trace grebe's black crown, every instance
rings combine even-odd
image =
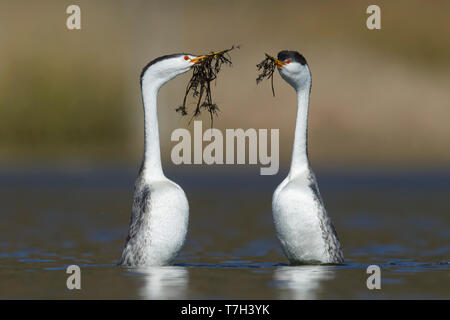
[[[280,51],[277,56],[278,60],[284,61],[287,59],[291,59],[289,60],[297,62],[303,65],[307,64],[306,60],[299,52],[295,51],[294,51],[282,50],[284,51]]]

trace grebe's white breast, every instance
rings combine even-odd
[[[334,227],[323,205],[322,201],[313,172],[309,170],[305,170],[305,172],[291,179],[289,176],[281,183],[274,193],[272,207],[274,222],[277,235],[281,243],[282,248],[289,261],[293,264],[318,263],[341,263],[343,259],[341,246],[337,238]]]
[[[183,246],[188,229],[189,209],[188,202],[185,194],[181,187],[168,179],[164,179],[159,181],[153,181],[150,183],[145,183],[138,180],[135,192],[132,211],[132,219],[129,230],[129,235],[122,255],[121,264],[132,266],[152,266],[167,265],[171,263]]]

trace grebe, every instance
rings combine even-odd
[[[157,95],[159,90],[163,85],[177,76],[188,71],[205,56],[198,57],[188,54],[174,54],[157,58],[146,65],[142,71],[140,80],[144,109],[145,144],[143,161],[135,184],[134,197],[128,235],[126,241],[119,264],[123,266],[159,266],[168,265],[174,260],[184,243],[188,228],[189,206],[185,193],[181,187],[164,176],[161,163],[157,111]]]
[[[295,51],[281,51],[275,60],[279,72],[282,78],[295,89],[298,100],[298,108],[292,157],[290,170],[288,175],[276,189],[273,195],[272,206],[273,216],[276,232],[281,244],[284,253],[291,264],[338,264],[343,262],[343,251],[332,222],[327,213],[320,194],[315,176],[309,164],[307,149],[307,131],[308,109],[311,86],[311,74],[305,58],[299,53]]]

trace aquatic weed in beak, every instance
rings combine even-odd
[[[275,70],[277,66],[277,59],[276,59],[271,56],[265,53],[266,57],[261,63],[257,64],[257,68],[260,73],[256,79],[256,83],[258,84],[263,80],[266,78],[271,80],[271,84],[273,96],[275,96],[275,94],[273,82],[273,78]]]
[[[234,49],[240,46],[232,46],[231,48],[216,52],[212,52],[204,56],[200,56],[193,68],[193,75],[188,83],[182,105],[176,108],[176,112],[180,113],[183,117],[188,114],[186,106],[186,101],[188,96],[192,91],[192,96],[197,99],[196,109],[194,111],[191,119],[189,122],[195,117],[197,117],[201,114],[202,110],[206,110],[210,113],[211,127],[213,123],[213,115],[217,115],[219,109],[217,105],[213,102],[211,92],[211,82],[215,80],[223,64],[231,66],[232,64],[229,52]]]

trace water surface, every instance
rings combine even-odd
[[[258,169],[223,172],[218,172],[210,168],[190,172],[186,167],[167,170],[167,175],[183,187],[190,202],[190,226],[186,244],[173,266],[139,270],[116,267],[127,234],[135,171],[115,168],[103,169],[0,169],[0,193],[1,213],[0,236],[0,298],[91,299],[369,299],[419,299],[450,298],[450,175],[450,171],[422,172],[371,172],[340,170],[316,171],[321,191],[344,248],[345,264],[338,266],[287,266],[275,236],[271,218],[271,194],[283,177],[283,173],[273,176],[258,176]],[[368,290],[366,286],[366,267],[373,263],[382,268],[382,290]],[[82,274],[82,289],[70,291],[66,287],[66,267],[73,264],[80,265]]]

